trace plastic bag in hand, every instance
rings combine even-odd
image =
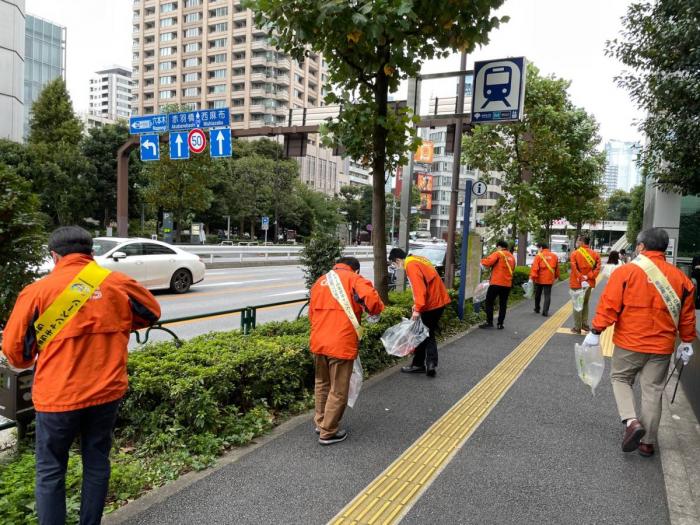
[[[352,409],[358,397],[363,383],[363,371],[359,355],[358,356],[353,363],[353,369],[350,380],[349,387],[347,405]]]
[[[404,318],[400,323],[387,329],[382,336],[381,340],[388,354],[400,357],[406,356],[414,351],[418,345],[424,341],[429,335],[429,330],[419,318],[414,321]]]
[[[473,298],[472,300],[474,304],[483,302],[485,300],[489,286],[489,281],[486,280],[479,283],[476,288],[474,292]]]
[[[580,378],[585,384],[590,386],[593,394],[595,394],[595,389],[598,385],[604,373],[605,364],[600,345],[591,346],[582,344],[575,344],[575,356],[577,371]]]
[[[528,281],[524,283],[523,282],[522,287],[524,291],[524,296],[527,300],[528,299],[532,298],[534,293],[534,285],[532,281]]]
[[[586,290],[582,288],[577,290],[572,289],[568,290],[572,300],[574,310],[577,312],[581,312],[583,309]]]

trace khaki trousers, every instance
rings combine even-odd
[[[588,326],[589,310],[589,302],[591,294],[592,288],[588,287],[586,290],[584,297],[583,309],[579,313],[573,308],[574,327],[580,331],[584,325]]]
[[[315,424],[320,430],[320,439],[326,439],[335,435],[338,430],[338,426],[347,405],[349,386],[353,368],[354,360],[337,359],[314,354],[315,368]]]
[[[670,360],[672,354],[649,354],[629,351],[615,346],[613,353],[611,368],[611,379],[614,395],[621,420],[637,418],[634,399],[633,386],[638,372],[641,391],[641,407],[639,421],[646,430],[646,435],[642,438],[642,443],[655,444],[661,415],[663,389]]]

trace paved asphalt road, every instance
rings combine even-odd
[[[307,292],[304,282],[301,266],[268,266],[260,267],[207,270],[204,281],[192,287],[190,292],[180,295],[164,291],[154,292],[162,307],[162,319],[179,318],[244,307],[304,298]],[[224,331],[240,327],[240,314],[234,314],[221,317],[189,321],[183,321],[169,326],[180,338],[186,339],[212,331]],[[304,302],[288,306],[278,306],[260,310],[257,314],[257,323],[277,320],[293,320]],[[361,262],[361,273],[372,280],[372,262]],[[162,331],[153,331],[150,336],[150,340],[167,340],[171,337]],[[136,346],[135,338],[132,334],[131,349]]]

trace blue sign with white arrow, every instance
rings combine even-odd
[[[186,112],[174,113],[168,115],[169,131],[183,131],[197,128],[230,127],[230,112],[229,108],[222,108],[213,110],[199,110]]]
[[[159,136],[155,134],[140,135],[140,155],[142,161],[156,161],[160,159],[159,140]]]
[[[169,143],[170,159],[175,160],[182,160],[190,158],[190,153],[187,141],[188,132],[184,131],[182,132],[171,132],[169,138]]]
[[[216,129],[210,130],[210,155],[212,158],[223,157],[232,157],[231,131],[230,128],[223,128],[221,129]]]
[[[130,117],[129,128],[131,134],[155,133],[168,131],[168,116],[157,114],[156,115],[134,116]]]

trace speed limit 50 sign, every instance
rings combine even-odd
[[[188,134],[188,146],[190,150],[194,153],[199,153],[203,152],[206,147],[206,135],[202,129],[192,129]]]

